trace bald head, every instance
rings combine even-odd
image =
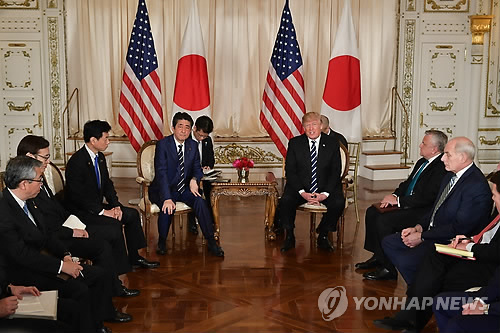
[[[475,155],[475,147],[471,140],[465,137],[457,137],[452,139],[446,144],[442,161],[444,162],[446,170],[456,173],[460,171],[472,163],[474,159]]]
[[[328,134],[329,130],[329,119],[325,115],[321,115],[321,130],[323,133]]]

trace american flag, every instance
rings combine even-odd
[[[283,9],[279,30],[276,39],[273,52],[271,57],[269,70],[267,76],[263,96],[263,100],[260,115],[260,120],[263,126],[267,131],[280,152],[285,157],[286,155],[288,140],[303,133],[303,128],[301,122],[302,117],[305,113],[304,92],[304,82],[302,72],[302,64],[303,64],[288,2],[287,0]]]
[[[143,143],[153,139],[162,139],[163,113],[161,105],[161,88],[158,73],[158,63],[145,0],[139,0],[136,16],[130,38],[124,71],[120,99],[119,123],[124,130],[135,150],[139,151]]]

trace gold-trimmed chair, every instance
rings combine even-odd
[[[53,194],[60,202],[64,202],[64,189],[65,183],[63,175],[60,169],[51,161],[47,166],[46,170],[44,172],[44,177],[49,187]]]
[[[324,204],[316,205],[312,205],[305,203],[296,208],[298,210],[306,212],[310,214],[310,232],[312,237],[314,237],[316,227],[315,225],[317,214],[322,214],[327,212],[327,208]],[[340,143],[341,168],[341,172],[340,176],[344,194],[346,197],[347,183],[344,179],[348,173],[349,169],[349,153],[345,147]],[[339,219],[337,227],[337,247],[342,249],[343,245],[344,233],[345,211],[347,207],[347,198],[346,200],[346,204],[342,213]]]
[[[354,203],[355,210],[357,223],[361,222],[360,221],[358,206],[358,175],[359,161],[361,146],[361,142],[348,142],[349,152],[349,172],[345,179],[347,180],[347,193],[346,197],[348,204]]]
[[[146,239],[146,243],[149,245],[148,240],[149,236],[151,217],[159,214],[160,208],[149,200],[149,195],[148,191],[155,174],[154,165],[154,159],[157,141],[158,140],[152,140],[143,144],[137,155],[137,164],[138,176],[135,181],[140,184],[141,192],[141,197],[138,205],[141,215],[144,232]],[[175,238],[175,226],[174,228],[175,217],[181,218],[182,216],[192,212],[192,208],[182,202],[176,202],[176,209],[171,223],[172,237]],[[182,219],[180,222],[180,226],[182,229]],[[147,252],[149,252],[149,246],[147,247]]]

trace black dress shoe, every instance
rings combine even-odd
[[[333,252],[334,250],[334,248],[330,242],[327,235],[323,235],[321,233],[318,237],[317,242],[317,247],[328,252]]]
[[[374,325],[380,328],[388,330],[395,330],[399,331],[404,330],[412,330],[415,328],[414,327],[409,321],[405,320],[396,319],[391,317],[386,317],[382,319],[378,319],[373,321]]]
[[[137,289],[129,289],[125,287],[123,287],[123,288],[119,294],[116,296],[121,297],[134,297],[139,295],[140,293],[141,292]]]
[[[287,233],[286,238],[281,249],[280,248],[281,252],[286,252],[291,249],[294,248],[295,248],[295,238],[293,232],[288,232],[287,230],[286,235]]]
[[[212,253],[214,256],[219,257],[224,257],[224,253],[223,249],[219,246],[217,244],[215,241],[215,240],[208,242],[207,247],[208,251]]]
[[[197,225],[195,221],[189,221],[188,226],[188,228],[189,232],[190,232],[195,235],[198,235],[199,232],[198,231]]]
[[[157,250],[156,248],[156,253],[159,255],[165,255],[167,252],[166,244],[164,242],[162,243],[158,243]]]
[[[128,314],[122,312],[116,311],[114,315],[110,320],[106,320],[106,321],[119,323],[123,323],[128,322],[132,320],[132,316]]]
[[[112,333],[112,330],[107,327],[103,326],[100,328],[98,328],[96,332],[99,333]]]
[[[374,255],[371,258],[363,262],[357,263],[355,264],[355,268],[360,269],[368,269],[375,268],[379,266],[380,266],[380,262],[376,259]]]
[[[368,280],[397,280],[397,275],[389,271],[388,269],[384,268],[380,268],[374,271],[364,273],[362,276]]]
[[[148,260],[144,258],[139,256],[139,257],[133,264],[133,266],[135,266],[149,269],[158,267],[161,264],[157,261],[148,261]]]

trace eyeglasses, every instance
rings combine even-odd
[[[23,179],[28,181],[30,182],[34,182],[43,183],[43,179],[41,178],[39,179]]]
[[[35,154],[37,156],[41,158],[46,161],[49,160],[51,155],[49,154],[45,155]]]

